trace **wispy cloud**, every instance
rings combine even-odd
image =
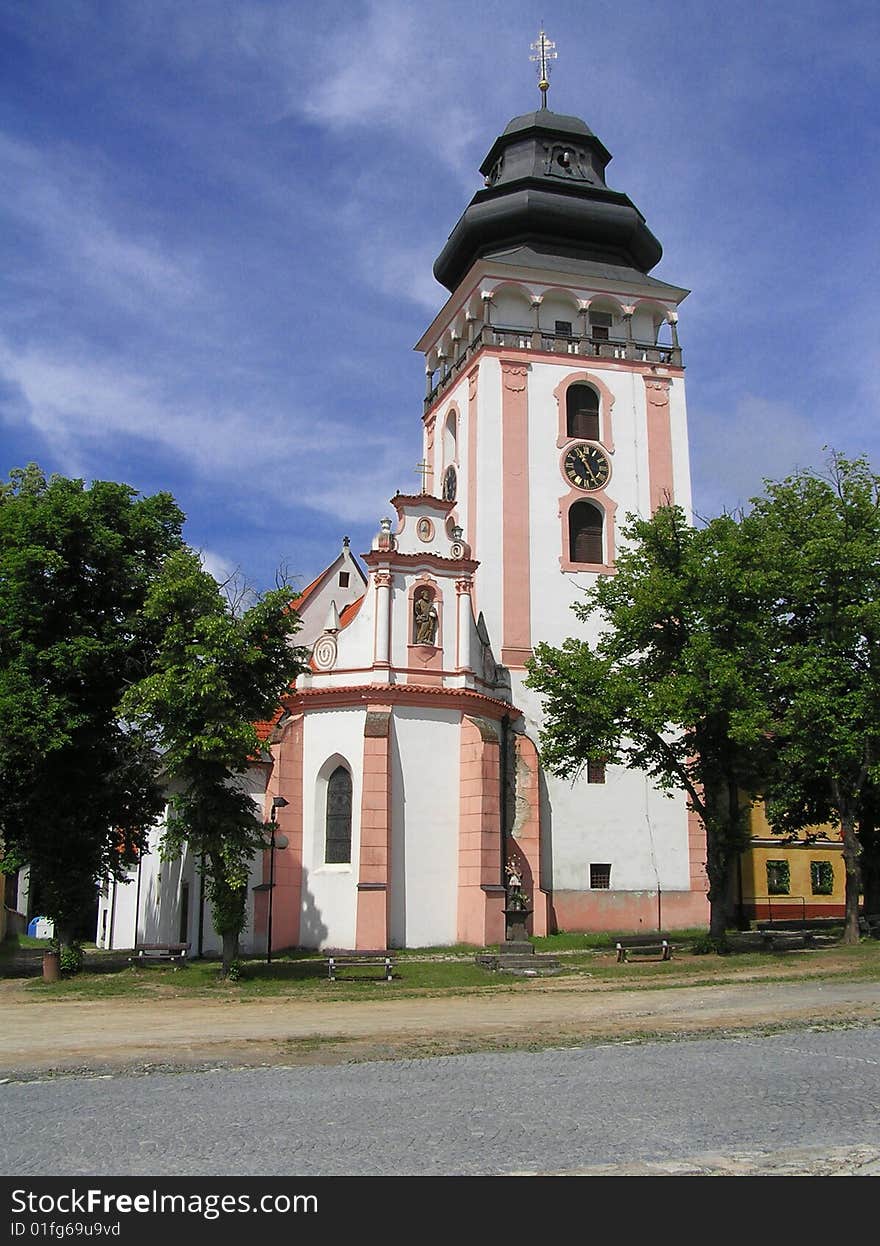
[[[392,429],[366,428],[330,415],[323,419],[289,409],[260,412],[259,420],[235,404],[206,406],[200,397],[189,402],[179,393],[163,394],[161,382],[144,374],[128,373],[106,362],[85,358],[63,359],[34,348],[18,349],[0,339],[0,379],[19,397],[14,406],[16,420],[25,419],[69,474],[90,476],[99,471],[109,443],[134,456],[160,451],[178,472],[184,468],[203,481],[234,483],[239,491],[242,479],[249,479],[261,505],[268,496],[277,504],[305,506],[334,517],[364,521],[373,519],[406,453]],[[370,463],[369,476],[358,475],[358,462]],[[337,447],[358,447],[341,455]]]
[[[707,517],[726,509],[746,508],[751,498],[762,493],[764,479],[777,480],[803,469],[820,467],[826,458],[824,447],[828,442],[828,429],[816,423],[813,412],[797,408],[792,403],[773,401],[754,394],[744,394],[730,410],[701,411],[699,422],[692,425],[692,463],[696,480],[694,507],[697,512]]]
[[[480,53],[466,40],[447,43],[442,29],[456,22],[439,19],[437,29],[426,38],[425,14],[407,3],[374,0],[366,6],[366,12],[312,43],[312,61],[321,67],[306,84],[299,75],[293,76],[289,94],[289,108],[332,129],[395,133],[408,146],[427,144],[433,157],[462,176],[473,178],[472,164],[468,157],[472,143],[483,136],[480,120],[467,87],[469,70],[476,73]],[[296,47],[295,69],[303,69],[302,43]]]
[[[133,236],[131,229],[114,224],[114,214],[131,216],[121,204],[114,205],[113,172],[96,152],[83,153],[63,144],[40,148],[0,132],[0,177],[9,190],[0,203],[0,217],[36,241],[53,265],[82,287],[90,287],[121,306],[143,313],[158,307],[191,299],[198,289],[198,275],[194,257],[176,258],[166,237]]]

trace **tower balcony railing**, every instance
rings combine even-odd
[[[614,359],[682,367],[682,352],[680,346],[592,336],[562,335],[520,328],[484,325],[465,348],[437,376],[436,371],[427,375],[426,410],[459,375],[476,353],[484,346],[494,346],[513,351],[541,351],[585,358]]]

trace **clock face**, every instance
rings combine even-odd
[[[454,501],[456,497],[457,487],[457,478],[454,466],[450,465],[445,471],[443,479],[443,499],[447,501]]]
[[[608,459],[600,448],[594,445],[581,443],[571,447],[567,452],[563,461],[563,468],[566,478],[580,490],[595,490],[603,488],[610,476],[610,465]]]

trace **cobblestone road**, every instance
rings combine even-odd
[[[9,1083],[0,1087],[4,1126],[0,1166],[6,1175],[241,1175],[617,1173],[880,1173],[880,1026],[866,1025],[843,1029],[808,1029],[767,1036],[595,1044],[578,1048],[348,1064],[317,1068],[220,1069],[213,1072],[64,1078]]]

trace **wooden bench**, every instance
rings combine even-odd
[[[328,980],[335,981],[337,976],[337,969],[367,966],[380,966],[384,969],[383,977],[385,981],[391,981],[393,962],[391,956],[383,952],[372,953],[366,952],[364,953],[336,953],[328,955],[327,959],[328,967]]]
[[[171,962],[176,970],[179,961],[185,962],[190,947],[190,943],[144,943],[135,945],[134,955],[129,957],[129,963],[142,965],[148,962],[158,961]]]
[[[672,956],[672,948],[667,935],[659,933],[654,935],[633,936],[621,939],[616,943],[617,963],[628,962],[630,952],[637,953],[639,959],[644,958],[657,958],[663,961],[669,961]]]

